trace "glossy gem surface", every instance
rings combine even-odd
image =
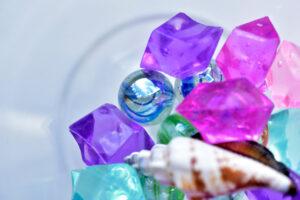
[[[154,124],[159,122],[166,118],[171,111],[173,106],[174,100],[174,93],[172,85],[168,79],[162,74],[158,72],[154,71],[142,70],[138,70],[129,75],[122,83],[120,87],[118,96],[119,104],[121,108],[129,117],[137,122],[144,124],[148,124],[150,123]]]
[[[160,71],[174,77],[182,79],[193,75],[206,69],[212,57],[222,33],[223,29],[219,27],[207,26],[193,20],[184,13],[179,13],[157,28],[152,32],[141,62],[141,67],[147,69]]]
[[[279,37],[269,18],[265,17],[239,26],[234,29],[228,38],[218,55],[216,61],[218,65],[221,69],[223,73],[226,80],[229,79],[238,78],[242,77],[246,78],[253,84],[257,87],[262,87],[264,84],[266,76],[272,63],[276,53],[276,51],[280,41]]]
[[[104,104],[86,116],[76,122],[70,126],[70,131],[77,142],[80,148],[83,160],[88,165],[89,165],[123,162],[123,158],[133,152],[142,150],[143,149],[151,149],[154,143],[143,127],[131,120],[115,106],[111,104]]]
[[[188,77],[181,80],[182,79],[176,79],[175,86],[175,92],[177,97],[180,101],[190,93],[194,87],[198,85],[200,83],[215,82],[219,82],[223,80],[223,77],[222,73],[218,67],[215,62],[211,62],[209,66],[202,72],[191,77]]]
[[[275,156],[277,160],[282,162],[296,172],[300,173],[300,158],[299,154],[300,150],[299,146],[300,144],[300,109],[287,109],[276,113],[272,115],[268,123],[269,131],[269,142],[268,146]]]
[[[184,200],[184,196],[185,196],[183,192],[175,187],[171,186],[163,185],[161,184],[157,181],[154,178],[141,175],[140,177],[141,185],[142,185],[145,197],[148,200]]]
[[[272,98],[276,107],[287,108],[300,108],[300,47],[290,42],[283,41],[278,50],[276,57],[268,74],[267,79],[267,85],[270,90]]]
[[[163,144],[167,144],[175,137],[181,136],[188,137],[189,137],[196,134],[198,132],[197,131],[190,123],[190,122],[185,119],[185,118],[178,114],[172,114],[165,119],[160,126],[157,137],[158,137],[158,142]]]
[[[146,200],[143,193],[138,174],[136,172],[133,168],[126,164],[113,164],[111,165],[103,165],[88,167],[84,169],[72,171],[73,189],[73,195],[72,200],[131,200],[135,199],[140,200]]]
[[[199,84],[183,101],[177,108],[178,112],[192,123],[199,131],[205,141],[212,143],[241,140],[252,140],[257,141],[261,135],[273,109],[273,103],[257,89],[246,79],[236,79],[223,82],[219,82]]]
[[[300,193],[298,192],[295,196],[287,195],[283,194],[273,190],[267,189],[254,189],[246,192],[248,199],[249,200],[299,200],[300,198]],[[294,172],[292,171],[290,171],[290,178],[293,179],[298,191],[300,191],[300,176]]]

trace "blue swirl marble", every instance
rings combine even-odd
[[[212,61],[208,67],[202,72],[196,75],[189,77],[186,78],[182,80],[178,79],[176,79],[175,85],[175,89],[176,95],[177,97],[180,101],[190,93],[194,87],[196,87],[199,83],[214,82],[218,82],[223,80],[223,76],[221,70],[219,69],[214,61]]]
[[[139,70],[130,74],[122,83],[120,87],[118,96],[119,104],[122,110],[132,119],[140,123],[145,124],[153,124],[158,123],[166,118],[169,114],[171,112],[174,101],[174,93],[172,85],[168,79],[162,74],[158,72],[154,71]]]

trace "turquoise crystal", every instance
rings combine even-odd
[[[231,194],[231,199],[234,200],[249,200],[245,192],[243,191],[236,193],[232,195]]]
[[[140,178],[141,184],[143,188],[145,196],[147,200],[183,200],[185,195],[184,194],[183,192],[175,187],[171,186],[163,185],[161,184],[157,181],[154,178],[141,175],[140,174]]]
[[[277,159],[285,164],[293,170],[300,173],[300,158],[299,154],[300,136],[300,109],[286,109],[272,115],[268,123],[269,131],[269,141],[268,146]]]
[[[80,170],[76,170],[72,171],[73,193],[72,200],[124,200],[145,200],[145,199],[138,175],[135,170],[130,166],[126,164],[114,164],[110,165],[101,165],[88,167],[84,169]]]
[[[228,195],[220,196],[210,199],[211,200],[248,200],[248,198],[244,191],[240,191],[242,192],[238,192],[233,194]]]

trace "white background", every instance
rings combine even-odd
[[[282,38],[300,44],[300,0],[294,0],[222,0],[211,0],[207,1],[199,0],[169,0],[125,0],[29,0],[0,0],[0,160],[0,200],[7,200],[59,200],[70,199],[71,191],[69,171],[74,168],[83,166],[81,162],[78,148],[69,133],[66,126],[58,127],[61,119],[62,99],[64,95],[64,89],[70,80],[71,72],[78,63],[79,59],[88,51],[98,38],[112,30],[118,31],[118,25],[144,17],[160,15],[170,17],[180,11],[222,26],[229,30],[238,25],[266,15],[270,17]],[[72,104],[68,110],[77,109],[74,105],[80,105],[82,109],[74,119],[93,109],[97,105],[86,101]],[[102,73],[110,75],[110,81],[114,81],[110,66],[100,65]],[[98,93],[105,93],[100,79]],[[117,42],[109,48],[118,50]],[[149,33],[153,27],[149,25],[145,32]],[[133,31],[130,35],[133,39],[136,33]],[[107,93],[108,97],[104,100],[108,102],[111,98]],[[145,35],[144,40],[145,44],[149,35]],[[75,85],[71,90],[78,90]],[[98,105],[105,102],[97,101]]]

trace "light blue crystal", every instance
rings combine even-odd
[[[126,164],[114,164],[110,165],[101,165],[88,167],[84,169],[72,171],[73,191],[73,195],[72,200],[113,200],[111,199],[118,200],[145,200],[143,192],[138,175],[133,168]]]
[[[231,195],[231,198],[234,200],[248,200],[248,198],[245,192],[243,191],[239,192],[236,193]]]
[[[248,198],[246,194],[244,194],[246,193],[242,191],[240,192],[239,192],[228,195],[221,196],[210,199],[211,200],[248,200]]]
[[[154,71],[139,70],[132,73],[123,81],[119,90],[118,98],[121,109],[132,119],[140,123],[145,124],[153,124],[158,123],[167,117],[171,111],[174,101],[174,93],[172,85],[168,79],[162,74],[158,72]]]
[[[222,72],[221,71],[216,64],[215,61],[211,61],[210,65],[204,70],[206,71],[201,72],[198,74],[194,76],[190,77],[188,77],[182,80],[178,79],[176,79],[175,84],[175,90],[177,98],[181,101],[181,100],[191,92],[194,87],[195,87],[200,83],[215,82],[219,82],[223,80]]]
[[[226,195],[222,196],[220,196],[209,199],[212,200],[232,200],[232,198],[229,194],[228,196]]]
[[[292,169],[299,173],[300,173],[300,154],[299,156],[300,148],[300,109],[286,109],[272,115],[270,120],[268,124],[269,132],[269,141],[268,146],[274,155],[276,159],[282,162]]]

